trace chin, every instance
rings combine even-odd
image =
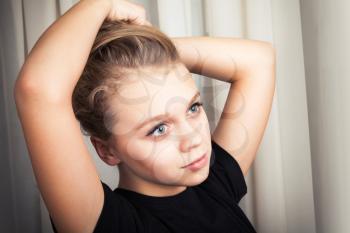
[[[209,169],[206,169],[206,170],[197,174],[193,174],[190,178],[189,176],[189,180],[186,186],[195,186],[200,184],[206,180],[209,174]]]

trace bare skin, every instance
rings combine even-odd
[[[111,100],[111,107],[123,112],[121,123],[112,128],[114,135],[107,143],[93,137],[91,140],[99,155],[106,163],[119,166],[121,173],[119,186],[154,196],[172,195],[181,192],[188,186],[199,184],[208,176],[209,164],[194,172],[182,168],[204,153],[211,151],[210,138],[228,151],[238,162],[245,176],[254,160],[266,126],[273,98],[275,81],[274,51],[271,45],[265,42],[230,38],[192,37],[194,38],[172,38],[179,50],[182,63],[172,67],[163,85],[148,84],[146,89],[150,98],[137,105],[123,105],[121,97]],[[135,23],[150,25],[145,18],[144,7],[126,1],[110,0],[82,0],[63,15],[43,33],[29,54],[19,74],[14,93],[18,113],[23,129],[38,186],[47,207],[59,232],[92,232],[103,207],[103,190],[95,165],[84,143],[79,124],[75,119],[71,104],[72,92],[84,67],[97,32],[104,19],[114,20],[135,19]],[[188,107],[195,102],[189,102],[191,98],[198,91],[192,78],[185,75],[189,73],[196,73],[230,83],[231,88],[218,124],[212,135],[210,135],[207,118],[204,110],[195,106]],[[172,116],[150,124],[138,130],[132,130],[144,119],[167,111]],[[139,92],[139,86],[127,86],[127,98],[135,98]],[[156,123],[165,123],[151,138],[145,136],[149,129],[153,129]],[[150,70],[154,78],[161,77],[164,73],[155,68]],[[122,129],[127,124],[128,130]]]

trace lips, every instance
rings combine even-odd
[[[182,167],[183,168],[187,167],[199,161],[205,157],[206,153],[205,152],[202,156],[190,163],[189,164]]]

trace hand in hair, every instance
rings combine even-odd
[[[141,25],[146,25],[151,26],[151,24],[146,18],[146,12],[143,6],[142,5],[123,0],[108,0],[111,1],[111,8],[106,20],[112,21],[117,20],[125,21]]]

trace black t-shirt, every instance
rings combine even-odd
[[[188,187],[180,193],[172,196],[160,197],[147,196],[133,191],[120,188],[116,188],[113,192],[106,184],[101,181],[104,191],[104,202],[102,210],[95,228],[94,233],[186,233],[249,233],[256,232],[252,225],[244,213],[238,205],[239,202],[247,192],[247,188],[243,174],[236,160],[226,151],[220,146],[212,140],[212,153],[210,163],[210,170],[207,179],[197,186]],[[51,217],[50,218],[55,233],[56,232]]]

